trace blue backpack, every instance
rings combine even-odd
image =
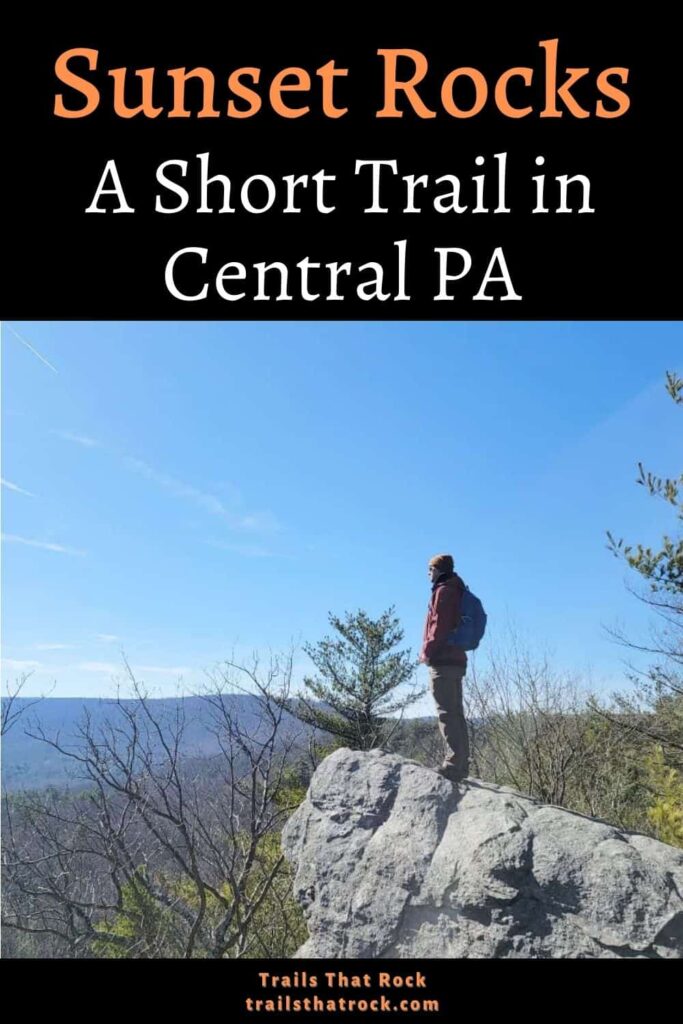
[[[461,596],[461,609],[460,622],[457,628],[448,635],[447,644],[457,646],[466,651],[476,650],[484,635],[487,622],[487,617],[481,601],[465,586]]]

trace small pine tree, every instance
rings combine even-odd
[[[416,664],[409,650],[393,650],[403,641],[404,635],[392,606],[377,619],[372,619],[363,611],[348,613],[342,618],[329,614],[329,621],[337,636],[328,636],[315,644],[304,644],[304,650],[318,670],[316,678],[306,677],[303,682],[307,693],[290,707],[290,711],[303,722],[325,732],[342,744],[354,749],[367,750],[387,744],[402,715],[421,695],[414,685]]]
[[[631,567],[648,581],[650,589],[655,594],[666,593],[673,596],[673,609],[670,603],[664,604],[665,609],[680,612],[682,607],[674,602],[683,598],[683,535],[673,538],[665,535],[658,550],[639,544],[635,546],[624,544],[623,540],[617,540],[608,532],[609,546],[615,555],[622,555]],[[652,495],[660,498],[673,507],[679,524],[683,525],[683,473],[674,478],[662,478],[645,469],[642,463],[638,463],[639,476],[636,481]],[[674,373],[667,372],[666,390],[676,404],[683,407],[683,380]]]
[[[664,535],[654,548],[642,544],[630,545],[608,533],[609,547],[616,556],[624,558],[628,565],[648,584],[645,593],[640,595],[641,600],[655,612],[662,624],[647,643],[635,643],[619,634],[615,634],[620,641],[637,650],[649,651],[660,659],[643,672],[631,676],[636,684],[637,700],[619,694],[617,702],[627,726],[641,732],[648,739],[661,745],[666,763],[678,772],[683,771],[683,534],[683,473],[676,477],[658,477],[639,463],[637,481],[649,494],[662,500],[671,507],[677,521],[677,532],[674,536]],[[678,407],[683,411],[683,379],[673,372],[666,372],[666,390]],[[648,712],[645,718],[638,713],[644,708]]]

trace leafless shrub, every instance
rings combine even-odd
[[[227,662],[213,674],[203,696],[218,753],[209,758],[188,758],[185,742],[187,728],[184,701],[176,701],[172,715],[160,710],[125,664],[133,700],[117,699],[101,728],[85,715],[74,743],[46,734],[36,725],[33,736],[68,758],[83,786],[71,794],[49,791],[5,799],[3,925],[29,940],[47,940],[57,955],[82,956],[207,958],[288,955],[302,928],[292,912],[286,866],[279,848],[279,832],[290,811],[288,765],[299,737],[285,717],[283,698],[291,684],[292,659],[274,660],[262,670],[256,659],[248,666]],[[249,695],[248,715],[237,697]]]

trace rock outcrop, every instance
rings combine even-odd
[[[312,957],[369,958],[541,957],[546,958],[679,958],[683,956],[683,851],[654,840],[554,806],[545,805],[512,790],[471,779],[456,786],[421,765],[378,750],[366,753],[341,749],[326,759],[314,774],[306,799],[287,823],[283,836],[284,851],[296,870],[295,894],[305,911],[310,937],[297,955]]]

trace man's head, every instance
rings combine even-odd
[[[448,554],[439,554],[430,559],[428,566],[428,570],[431,581],[434,582],[441,573],[452,573],[454,570],[454,564],[452,556]]]

